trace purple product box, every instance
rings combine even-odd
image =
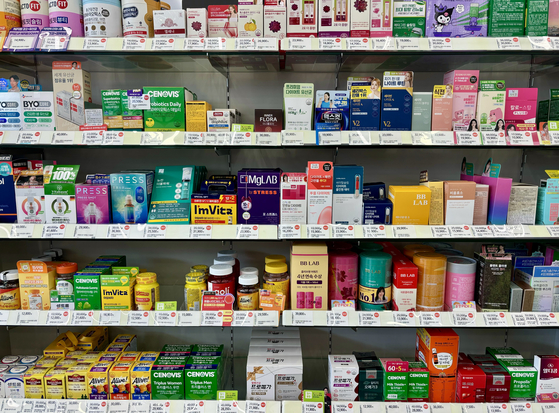
[[[512,185],[512,178],[504,178],[500,177],[498,178],[482,176],[480,183],[489,185],[489,192],[488,213],[487,218],[489,224],[498,225],[504,225],[507,221],[508,207]]]
[[[107,224],[111,223],[111,218],[110,214],[111,210],[110,189],[110,185],[98,185],[76,184],[76,199],[77,221],[78,224]]]
[[[280,183],[281,169],[243,169],[238,172],[238,189],[237,193],[238,213],[238,224],[250,224],[279,225],[280,221]]]
[[[2,48],[4,52],[35,52],[37,41],[40,33],[40,29],[36,27],[29,27],[23,28],[18,27],[11,28]]]

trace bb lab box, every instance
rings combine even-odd
[[[247,382],[247,400],[260,400],[264,401],[279,400],[300,400],[302,396],[303,386],[303,364],[302,357],[298,356],[282,356],[278,357],[254,356],[249,355],[247,359],[246,384]]]
[[[18,261],[17,265],[20,287],[21,306],[22,310],[50,310],[51,305],[50,300],[50,290],[55,288],[56,271],[54,266],[50,266],[45,263],[38,261]]]
[[[79,127],[85,124],[85,102],[92,103],[91,80],[90,74],[82,69],[80,62],[64,61],[55,61],[52,66],[53,80],[53,92],[56,100],[55,105],[55,111],[56,117],[55,122],[57,130],[66,131],[79,131]]]
[[[445,225],[473,225],[474,209],[476,189],[476,183],[471,181],[444,181],[444,203]]]
[[[308,215],[307,224],[328,224],[332,223],[332,212],[333,192],[334,170],[332,162],[309,162],[307,168],[308,192],[307,191],[308,211]]]
[[[456,392],[456,403],[485,403],[485,396],[486,376],[481,367],[472,364],[470,365],[463,365],[459,364],[457,369]]]
[[[384,72],[381,101],[381,130],[386,131],[411,131],[411,126],[413,109],[413,81],[414,73],[410,71],[403,71],[401,72]]]
[[[392,257],[393,271],[392,302],[393,311],[415,311],[416,307],[417,293],[418,267],[403,255],[399,254]]]
[[[328,388],[331,389],[332,397],[332,401],[355,401],[358,397],[358,388],[359,366],[354,355],[328,355]]]
[[[306,197],[307,193],[307,174],[303,173],[287,173],[283,172],[281,176],[281,191],[280,222],[283,224],[306,224],[307,220],[307,201]]]
[[[534,355],[534,366],[538,372],[536,396],[536,401],[540,403],[552,403],[556,402],[556,396],[559,392],[559,356],[555,355]]]
[[[452,120],[453,130],[458,131],[467,131],[470,126],[471,121],[475,119],[479,77],[479,70],[456,70],[445,73],[443,80],[444,85],[452,85],[453,89],[452,98]]]
[[[47,165],[44,170],[44,182],[46,223],[61,224],[73,224],[77,223],[75,182],[79,169],[79,165]]]
[[[345,225],[358,225],[362,224],[363,192],[363,182],[364,170],[362,166],[334,166],[334,172],[333,195],[333,223]]]
[[[151,197],[153,185],[154,175],[152,171],[131,171],[110,174],[112,211],[113,223],[131,224],[138,223],[146,223],[148,218],[148,213]]]
[[[299,309],[325,311],[328,307],[328,254],[326,244],[318,242],[310,243],[304,243],[294,242],[291,247],[291,278],[290,282],[291,290],[291,306],[292,310]]]
[[[27,131],[51,131],[55,129],[55,124],[54,103],[53,92],[21,92],[21,100],[23,112],[23,129]]]
[[[388,196],[393,205],[393,212],[392,225],[428,225],[429,221],[431,190],[427,187],[418,185],[414,186],[397,186],[389,185]]]
[[[238,172],[237,204],[237,222],[240,224],[250,224],[279,225],[280,221],[280,211],[281,189],[280,187],[281,169],[243,169]]]

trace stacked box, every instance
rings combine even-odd
[[[328,355],[328,387],[331,392],[333,401],[355,401],[358,397],[358,388],[359,366],[354,355],[341,356],[335,355]]]
[[[398,358],[379,358],[380,362],[382,366],[384,378],[383,385],[383,396],[385,401],[408,401],[408,381],[409,377],[408,370],[408,362]]]

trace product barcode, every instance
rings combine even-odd
[[[58,306],[59,308],[68,309],[70,306],[70,304],[59,304]]]

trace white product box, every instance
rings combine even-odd
[[[295,328],[296,329],[275,329],[271,330],[261,329],[253,329],[251,336],[253,338],[267,338],[271,337],[292,338],[300,338],[300,334],[299,329]]]
[[[238,14],[239,18],[238,23],[238,37],[247,38],[260,38],[264,37],[263,30],[263,15],[264,13],[262,5],[238,5]]]
[[[303,383],[303,364],[302,357],[298,356],[248,356],[247,361],[247,400],[269,401],[276,400],[280,401],[285,400],[300,400],[302,395]]]
[[[55,131],[54,102],[53,92],[22,92],[21,97],[23,112],[23,129],[30,131]]]
[[[208,36],[208,25],[207,8],[186,8],[187,30],[187,37],[192,38],[203,38]]]
[[[60,224],[58,223],[77,224],[76,208],[75,195],[45,195],[46,217],[46,223],[53,223]],[[69,211],[68,213],[64,213],[64,211]]]
[[[16,202],[17,212],[17,219],[18,223],[27,224],[44,224],[46,219],[45,210],[45,199],[43,181],[43,175],[42,171],[22,171],[17,178],[15,185]]]
[[[362,224],[363,214],[363,184],[364,168],[357,166],[334,166],[333,198],[332,202],[333,210],[333,223],[344,225],[358,225]]]
[[[287,28],[287,37],[317,37],[317,4],[318,0],[288,0],[287,5],[287,19],[288,23]]]
[[[186,38],[186,14],[184,10],[153,10],[154,34],[155,37],[177,38]]]
[[[1,367],[0,365],[0,399],[2,399],[6,397],[5,381],[4,376],[9,369],[10,369],[10,366],[6,365],[2,365]]]
[[[271,356],[275,357],[288,356],[302,356],[302,349],[299,347],[291,347],[273,346],[269,347],[263,346],[255,346],[253,347],[249,347],[249,356]]]
[[[363,0],[355,1],[349,1],[350,11],[350,37],[361,37],[366,38],[370,37],[370,29],[371,21],[370,8],[371,10],[370,0]]]
[[[416,307],[417,297],[417,288],[398,288],[393,285],[392,288],[392,305],[394,311],[415,311]]]
[[[232,124],[238,122],[238,113],[236,109],[217,109],[215,110],[207,111],[207,118],[208,132],[227,132],[231,131]]]
[[[348,0],[319,0],[319,5],[318,9],[319,13],[318,26],[318,37],[349,37],[350,31],[350,13]]]
[[[81,69],[81,63],[73,61],[55,61],[53,64],[53,92],[56,98],[55,107],[56,121],[56,129],[60,131],[79,131],[79,127],[85,124],[85,115],[84,102],[91,102],[91,78],[89,73]]]
[[[306,224],[307,218],[307,202],[306,198],[307,190],[307,174],[303,173],[282,173],[281,184],[281,195],[280,218],[280,222],[283,224]]]
[[[332,396],[332,401],[353,401],[357,400],[358,394],[358,386],[359,366],[354,355],[328,355],[328,388],[330,389]]]
[[[275,38],[282,39],[286,37],[287,33],[287,12],[285,6],[264,6],[264,37],[269,38]]]
[[[0,130],[5,131],[14,131],[22,130],[23,126],[23,113],[20,92],[7,92],[5,93],[0,93]]]
[[[535,276],[526,273],[522,271],[515,271],[515,281],[520,280],[530,285],[535,291],[532,311],[537,312],[554,312],[559,311],[559,277],[556,272],[557,268],[552,266],[546,267],[534,267],[534,272]]]
[[[536,185],[532,185],[520,183],[512,183],[511,192],[508,209],[507,218],[507,224],[512,225],[535,225],[537,204],[538,188]]]
[[[301,347],[301,343],[300,338],[296,338],[269,337],[265,338],[251,338],[250,347],[256,347],[260,346],[271,347],[275,346],[286,347]]]
[[[24,383],[24,374],[33,367],[30,366],[16,365],[10,367],[8,371],[3,374],[5,389],[5,397],[8,399],[12,398],[15,399],[21,399],[25,398]]]
[[[310,83],[286,83],[284,86],[284,105],[285,130],[295,131],[298,130],[313,130],[312,126],[314,115],[314,84]]]

